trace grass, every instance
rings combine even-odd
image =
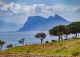
[[[45,54],[54,55],[52,54],[57,55],[73,55],[74,56],[79,55],[80,57],[80,39],[74,39],[70,40],[66,40],[62,42],[62,41],[55,42],[51,42],[43,44],[36,44],[25,46],[18,46],[7,49],[2,52],[14,52],[27,53],[33,53],[37,54],[35,53]]]

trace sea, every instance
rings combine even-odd
[[[23,45],[18,43],[20,42],[18,42],[21,38],[25,38],[24,44],[27,45],[25,44],[29,45],[36,44],[40,44],[40,39],[39,38],[35,38],[35,36],[37,33],[41,33],[42,32],[46,34],[46,37],[43,41],[44,44],[46,40],[47,41],[51,42],[53,40],[58,40],[58,36],[51,36],[49,33],[49,31],[29,31],[25,32],[0,32],[0,40],[7,42],[3,45],[2,50],[8,49],[5,47],[9,44],[13,44],[14,48],[15,46],[19,46]],[[67,37],[70,38],[74,36],[75,35],[71,34]],[[65,36],[64,34],[63,38],[63,39],[67,39],[64,37]]]

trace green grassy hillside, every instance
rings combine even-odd
[[[36,44],[24,46],[19,46],[11,48],[4,50],[4,52],[17,52],[30,53],[39,53],[44,54],[57,55],[75,55],[73,56],[78,55],[80,55],[80,39],[70,39],[72,40],[68,40],[56,42],[51,42],[43,44]]]

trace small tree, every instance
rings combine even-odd
[[[14,45],[10,44],[5,47],[9,48],[14,47],[12,46]]]
[[[25,38],[23,38],[17,42],[19,42],[19,43],[24,45],[24,42]]]
[[[35,36],[35,38],[39,38],[41,41],[41,45],[43,41],[43,40],[46,36],[46,34],[44,33],[37,33]]]
[[[5,42],[1,40],[0,41],[0,51],[2,48],[3,44],[5,44]]]

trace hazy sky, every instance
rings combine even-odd
[[[57,14],[61,16],[67,20],[72,22],[75,21],[80,21],[80,0],[0,0],[0,20],[2,20],[8,22],[20,24],[24,24],[28,17],[31,16],[42,16],[48,18],[50,16],[55,16],[53,15]]]

